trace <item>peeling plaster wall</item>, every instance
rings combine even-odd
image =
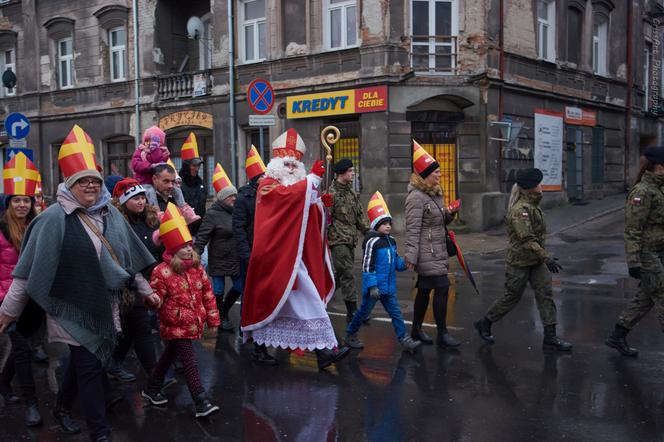
[[[533,10],[533,0],[511,0],[505,2],[506,7],[504,18],[505,16],[504,44],[506,52],[507,51],[534,58],[537,58],[535,24],[535,14]]]

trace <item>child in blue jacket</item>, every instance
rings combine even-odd
[[[364,321],[368,318],[376,303],[380,301],[391,318],[396,335],[403,348],[412,352],[420,345],[419,341],[413,340],[407,332],[401,311],[396,296],[396,271],[404,271],[406,268],[404,260],[397,254],[397,248],[395,240],[390,234],[392,226],[392,220],[382,195],[377,191],[370,201],[368,212],[372,230],[367,233],[363,243],[362,282],[362,303],[347,328],[345,342],[350,348],[359,349],[363,348],[363,344],[356,334]]]

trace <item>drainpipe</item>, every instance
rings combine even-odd
[[[232,162],[232,177],[234,184],[238,183],[236,126],[235,103],[235,95],[234,72],[235,68],[234,33],[233,1],[229,0],[227,1],[228,9],[228,30],[229,52],[229,127],[229,131],[231,148]]]
[[[625,141],[624,156],[624,172],[625,188],[629,186],[628,180],[629,174],[629,154],[631,143],[631,131],[632,109],[632,96],[634,83],[633,78],[633,0],[628,0],[627,5],[627,44],[626,65],[627,85],[626,102],[625,125]]]
[[[133,0],[132,8],[133,10],[133,26],[134,48],[134,57],[135,77],[134,81],[135,99],[135,126],[136,130],[135,135],[135,142],[137,146],[140,144],[141,131],[140,116],[140,85],[139,81],[140,75],[139,52],[139,47],[138,40],[139,36],[138,31],[138,0]]]
[[[504,75],[505,65],[504,42],[504,0],[499,0],[499,48],[500,52],[499,57],[499,78],[500,84],[499,88],[498,109],[498,117],[499,121],[502,121],[504,116]],[[499,190],[502,186],[502,166],[503,148],[504,146],[503,141],[499,141],[498,155],[498,159],[497,163],[498,167],[498,180]]]

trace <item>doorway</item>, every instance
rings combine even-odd
[[[567,169],[566,191],[569,202],[581,201],[584,195],[583,180],[583,132],[581,127],[572,126],[567,128],[567,153],[566,157]]]

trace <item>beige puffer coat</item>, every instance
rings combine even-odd
[[[437,276],[448,275],[448,256],[446,248],[445,231],[444,226],[452,220],[453,216],[447,212],[444,204],[442,188],[438,185],[433,187],[427,186],[419,175],[413,173],[408,188],[408,195],[406,199],[406,240],[404,257],[408,263],[415,264],[417,273],[421,276]]]

